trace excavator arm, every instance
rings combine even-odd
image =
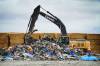
[[[41,11],[40,12],[40,8],[44,9],[41,7],[39,6],[41,5],[37,6],[34,10],[34,12],[31,17],[28,25],[28,34],[32,35],[31,34],[35,31],[32,29],[34,29],[36,21],[37,20],[39,15],[40,15],[47,19],[58,26],[58,27],[61,31],[61,38],[60,36],[61,40],[61,43],[65,44],[69,44],[69,38],[68,38],[65,25],[61,22],[61,20],[52,14],[48,11],[44,10],[48,13],[47,14]],[[27,38],[27,37],[26,36],[26,38]]]
[[[33,30],[35,26],[36,21],[38,18],[40,11],[40,6],[39,6],[35,8],[33,14],[31,16],[28,26],[27,30],[28,34],[30,31],[31,33],[35,31]]]

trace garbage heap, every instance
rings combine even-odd
[[[77,48],[73,49],[70,48],[70,46],[61,46],[58,44],[54,42],[46,41],[41,41],[43,42],[39,41],[36,41],[36,42],[29,45],[20,45],[12,46],[7,49],[1,49],[0,49],[1,54],[0,52],[0,59],[1,61],[10,60],[66,60],[70,58],[71,59],[78,60],[80,56],[80,54],[81,56],[83,52],[84,53],[81,49]],[[2,53],[1,51],[2,50]]]

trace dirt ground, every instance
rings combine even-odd
[[[2,62],[0,62],[0,66],[100,66],[100,61],[5,61],[7,62],[4,61]]]

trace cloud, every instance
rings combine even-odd
[[[35,7],[40,4],[44,8],[49,11],[60,19],[61,19],[61,20],[65,25],[68,32],[91,33],[100,33],[99,29],[100,29],[99,23],[100,25],[100,18],[99,20],[100,14],[100,0],[0,0],[0,27],[1,25],[0,30],[0,32],[25,32],[26,30],[27,25],[29,21],[31,15]],[[39,15],[39,19],[37,20],[35,28],[39,29],[39,32],[60,32],[60,31],[57,26],[56,26],[52,23],[44,18],[40,16]],[[18,27],[19,26],[21,27]],[[49,29],[46,29],[47,28]]]

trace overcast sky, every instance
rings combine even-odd
[[[49,11],[56,16],[65,24],[67,32],[70,33],[99,33],[100,35],[100,0],[0,0],[0,32],[26,32],[26,29],[30,19],[30,17],[33,12],[34,8],[40,4],[42,7]],[[36,23],[35,28],[38,29],[38,32],[60,32],[60,31],[56,25],[49,21],[44,18],[45,17],[40,16],[39,17]]]

